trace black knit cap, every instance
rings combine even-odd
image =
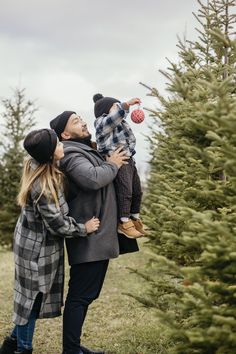
[[[56,134],[54,130],[50,129],[38,129],[40,130],[35,130],[30,132],[25,138],[23,144],[26,151],[37,161],[41,164],[48,163],[52,163],[53,159],[54,152],[56,148],[58,139]]]
[[[119,100],[111,97],[105,97],[101,94],[98,93],[93,96],[93,100],[95,104],[94,107],[94,113],[96,118],[100,117],[101,116],[104,114],[108,114],[113,104],[117,102],[121,103],[120,102]]]
[[[56,133],[60,141],[62,139],[61,136],[69,119],[72,114],[76,114],[76,112],[72,111],[64,111],[64,112],[57,116],[57,117],[50,121],[50,126]]]

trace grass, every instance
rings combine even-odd
[[[137,269],[144,269],[148,256],[143,245],[145,241],[140,241],[140,247],[141,251],[137,253],[123,255],[116,259],[111,261],[102,292],[99,299],[90,306],[83,330],[82,343],[86,346],[97,349],[101,348],[105,348],[109,354],[147,354],[166,353],[161,344],[161,339],[158,334],[158,320],[153,310],[146,309],[132,298],[125,295],[126,292],[130,292],[136,295],[142,295],[145,286],[144,281],[134,274],[129,271],[128,266]],[[13,325],[11,321],[12,313],[12,290],[14,266],[13,263],[13,253],[6,251],[0,253],[0,267],[1,271],[0,284],[0,301],[1,305],[0,320],[0,341],[9,333]],[[62,318],[59,317],[54,319],[38,320],[34,338],[34,354],[61,354],[61,334]],[[66,285],[68,280],[68,265],[66,268]]]

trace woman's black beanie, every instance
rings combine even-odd
[[[36,130],[32,131],[25,137],[23,145],[25,149],[29,154],[32,157],[41,164],[47,163],[53,161],[53,157],[57,144],[58,139],[56,134],[54,130],[50,129],[38,129],[40,130]]]

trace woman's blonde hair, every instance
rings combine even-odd
[[[22,207],[26,205],[34,182],[39,179],[40,184],[41,188],[41,192],[39,196],[35,202],[37,203],[41,196],[44,195],[49,199],[53,200],[59,209],[58,191],[62,188],[63,180],[63,174],[58,168],[55,162],[49,163],[33,165],[35,164],[34,160],[30,157],[25,160],[24,163],[20,186],[20,190],[17,199],[18,205]]]

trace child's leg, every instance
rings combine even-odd
[[[33,336],[35,327],[36,319],[37,319],[39,314],[42,301],[42,293],[39,293],[36,298],[33,307],[27,324],[23,325],[16,325],[15,329],[14,329],[12,334],[16,334],[17,340],[17,348],[19,352],[23,352],[24,350],[28,350],[32,349]]]
[[[132,159],[129,159],[127,165],[123,165],[118,172],[115,182],[116,191],[118,206],[118,214],[120,221],[118,228],[118,232],[130,238],[137,238],[143,235],[135,228],[133,223],[130,219],[130,212],[132,200],[132,192],[133,170],[133,165],[134,163]]]
[[[138,174],[138,173],[135,162],[133,160],[133,171],[132,190],[132,201],[130,211],[131,215],[138,220],[140,211],[142,196],[142,192],[140,178]]]
[[[116,193],[117,197],[118,215],[119,219],[124,218],[130,218],[130,211],[132,199],[132,181],[133,177],[132,170],[131,160],[128,160],[128,164],[127,165],[123,165],[118,171],[117,175],[114,182],[115,184]]]
[[[141,204],[142,196],[141,184],[140,180],[135,163],[134,161],[133,172],[133,184],[132,188],[133,194],[132,193],[131,213],[131,217],[134,225],[137,231],[138,231],[143,235],[147,234],[146,233],[144,229],[144,227],[141,221],[139,216]]]

